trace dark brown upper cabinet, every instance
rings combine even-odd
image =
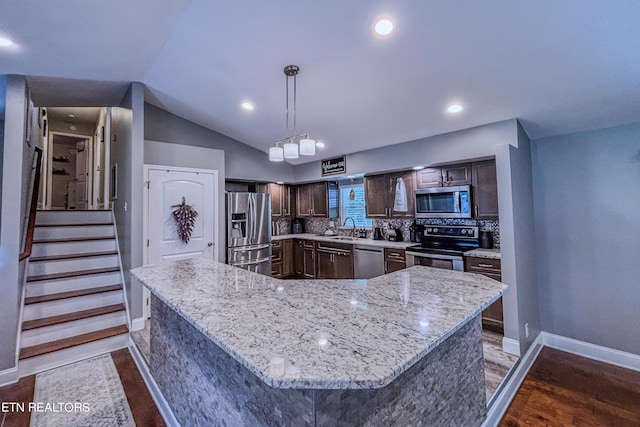
[[[421,170],[416,173],[417,188],[423,188],[447,186],[467,185],[471,183],[471,165],[468,163],[432,168],[426,168]]]
[[[271,205],[272,217],[288,217],[293,215],[291,209],[292,205],[291,200],[291,185],[270,183],[268,184],[257,184],[257,192],[266,193],[271,194]]]
[[[296,205],[296,216],[301,217],[338,217],[337,206],[337,184],[334,182],[315,182],[317,183],[303,184],[296,187],[295,203]]]
[[[413,171],[406,171],[402,172],[380,175],[366,176],[364,179],[364,185],[366,205],[366,215],[370,218],[413,218],[415,215],[415,204],[414,195],[416,176]],[[396,196],[396,189],[399,188],[398,183],[398,178],[402,178],[404,184],[404,188],[407,206],[407,210],[397,211],[394,208]]]
[[[499,215],[498,206],[497,177],[495,159],[487,161],[472,163],[472,191],[473,217],[476,219],[497,219]]]

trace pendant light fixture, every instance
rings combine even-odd
[[[296,85],[297,83],[296,77],[301,69],[296,65],[287,65],[284,69],[286,88],[286,112],[285,127],[286,137],[277,141],[274,147],[269,148],[269,160],[277,162],[286,159],[296,159],[301,155],[307,156],[315,154],[316,141],[310,138],[308,132],[297,134],[296,111],[297,89]],[[293,134],[289,133],[289,103],[290,97],[289,92],[290,82],[291,78],[293,81],[293,109],[292,113],[293,119]],[[281,148],[279,143],[284,143]]]

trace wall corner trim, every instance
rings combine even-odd
[[[640,355],[622,351],[553,334],[546,332],[542,333],[544,345],[556,349],[606,363],[624,368],[640,372]]]
[[[6,370],[0,371],[0,388],[18,382],[19,378],[18,368],[14,367]]]
[[[145,328],[145,318],[143,317],[138,317],[140,318],[132,319],[131,324],[131,331],[136,331],[141,330]]]
[[[503,337],[502,342],[502,347],[504,352],[517,356],[520,356],[520,346],[519,341],[514,339]]]

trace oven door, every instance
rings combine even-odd
[[[405,251],[407,267],[415,265],[427,266],[429,267],[436,268],[459,271],[464,271],[463,256],[434,254],[429,254],[418,252]]]
[[[471,194],[469,184],[463,186],[443,187],[415,190],[415,209],[417,218],[471,218]]]

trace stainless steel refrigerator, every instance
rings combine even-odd
[[[227,251],[227,264],[269,276],[271,275],[271,260],[272,250],[271,239],[272,235],[271,224],[271,203],[269,194],[236,192],[227,192],[226,197]]]

